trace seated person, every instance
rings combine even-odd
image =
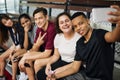
[[[42,61],[38,59],[40,59],[47,58],[51,56],[53,51],[53,47],[54,49],[53,44],[54,38],[56,34],[55,27],[54,23],[53,23],[48,20],[49,18],[47,14],[47,10],[46,9],[41,7],[42,8],[37,8],[33,13],[33,17],[36,25],[37,27],[36,34],[35,38],[34,43],[31,49],[25,54],[24,55],[20,61],[19,63],[19,67],[26,70],[26,72],[28,76],[29,80],[35,80],[34,64],[33,63],[35,60]],[[50,60],[45,60],[44,63],[47,64],[47,62]],[[27,66],[26,64],[27,62]]]
[[[54,52],[53,57],[52,55],[49,59],[48,57],[49,63],[48,61],[47,68],[45,65],[41,65],[44,64],[44,60],[46,59],[42,59],[41,63],[40,61],[38,66],[38,64],[34,65],[37,66],[39,67],[35,67],[35,70],[37,75],[37,79],[40,80],[46,80],[45,70],[45,66],[47,70],[49,73],[49,71],[57,69],[57,68],[65,65],[70,63],[74,60],[75,52],[76,54],[75,49],[77,40],[81,37],[75,32],[74,32],[72,24],[71,17],[68,13],[64,12],[62,13],[61,13],[57,16],[56,21],[57,21],[56,24],[56,30],[57,34],[54,40]]]
[[[1,32],[0,30],[1,34],[0,33],[1,37],[0,38],[3,38],[1,39],[0,40],[2,40],[3,43],[7,41],[9,38],[9,34],[12,40],[12,44],[10,48],[5,51],[5,52],[0,55],[0,64],[1,62],[0,67],[0,74],[1,78],[0,79],[4,79],[3,80],[5,79],[4,75],[4,71],[6,64],[6,60],[9,59],[10,55],[15,51],[19,50],[21,48],[19,42],[19,29],[17,28],[19,28],[17,24],[6,14],[0,14],[0,28]]]
[[[31,49],[33,44],[33,42],[35,35],[35,31],[36,27],[32,24],[32,21],[29,15],[27,14],[21,14],[18,19],[18,23],[20,24],[20,33],[19,31],[20,38],[20,42],[19,40],[21,47],[21,49],[17,51],[11,56],[12,66],[12,75],[13,79],[16,79],[16,74],[17,72],[19,59],[23,56],[23,54],[27,52],[27,50]],[[22,76],[22,77],[20,75],[20,79],[23,78],[21,77],[26,78]],[[24,74],[22,73],[20,72],[20,74]],[[22,71],[21,69],[20,71]]]
[[[89,21],[85,15],[84,13],[80,12],[76,12],[72,17],[72,21],[75,31],[79,33],[79,34],[83,36],[78,40],[76,48],[76,55],[74,61],[66,66],[64,66],[60,68],[53,74],[52,75],[48,74],[47,80],[55,80],[66,76],[71,75],[78,72],[80,67],[81,67],[81,64],[84,63],[85,70],[83,70],[84,79],[82,80],[113,80],[113,75],[114,59],[114,55],[113,51],[111,47],[111,44],[116,41],[120,41],[120,7],[116,5],[112,5],[111,7],[116,9],[116,11],[114,12],[110,12],[107,14],[115,16],[108,19],[111,23],[116,23],[116,26],[113,31],[109,32],[105,30],[99,29],[92,29],[90,25]],[[65,68],[65,70],[59,73],[56,72],[63,69]]]

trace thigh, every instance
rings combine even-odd
[[[60,80],[86,80],[82,74],[81,73],[77,73],[66,77]]]
[[[51,58],[45,58],[43,59],[39,59],[35,60],[34,65],[35,66],[45,66],[48,62],[50,59]]]
[[[60,58],[59,60],[51,65],[52,69],[54,70],[55,69],[63,66],[68,64],[70,64],[66,62],[61,60]]]
[[[10,54],[9,50],[6,51],[0,55],[0,62],[2,59],[2,61],[7,59],[8,58]]]

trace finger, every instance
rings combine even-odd
[[[115,17],[117,18],[113,17],[115,18],[109,18],[108,20],[113,23],[118,23],[120,19],[120,17]]]
[[[110,7],[115,9],[120,10],[120,7],[117,5],[111,5]]]
[[[116,9],[108,13],[110,15],[116,16],[120,14],[120,7],[117,5],[112,5],[109,7]]]
[[[41,33],[40,31],[38,39],[39,38],[41,38]]]
[[[42,39],[45,37],[46,33],[45,32],[41,38]]]

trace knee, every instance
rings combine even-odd
[[[5,62],[5,58],[0,56],[0,62]]]
[[[42,62],[41,62],[38,60],[37,59],[34,63],[35,74],[36,73],[37,73],[39,69],[40,69],[44,66],[42,66]]]

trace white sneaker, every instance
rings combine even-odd
[[[27,80],[28,78],[28,77],[24,72],[20,72],[19,80]]]

